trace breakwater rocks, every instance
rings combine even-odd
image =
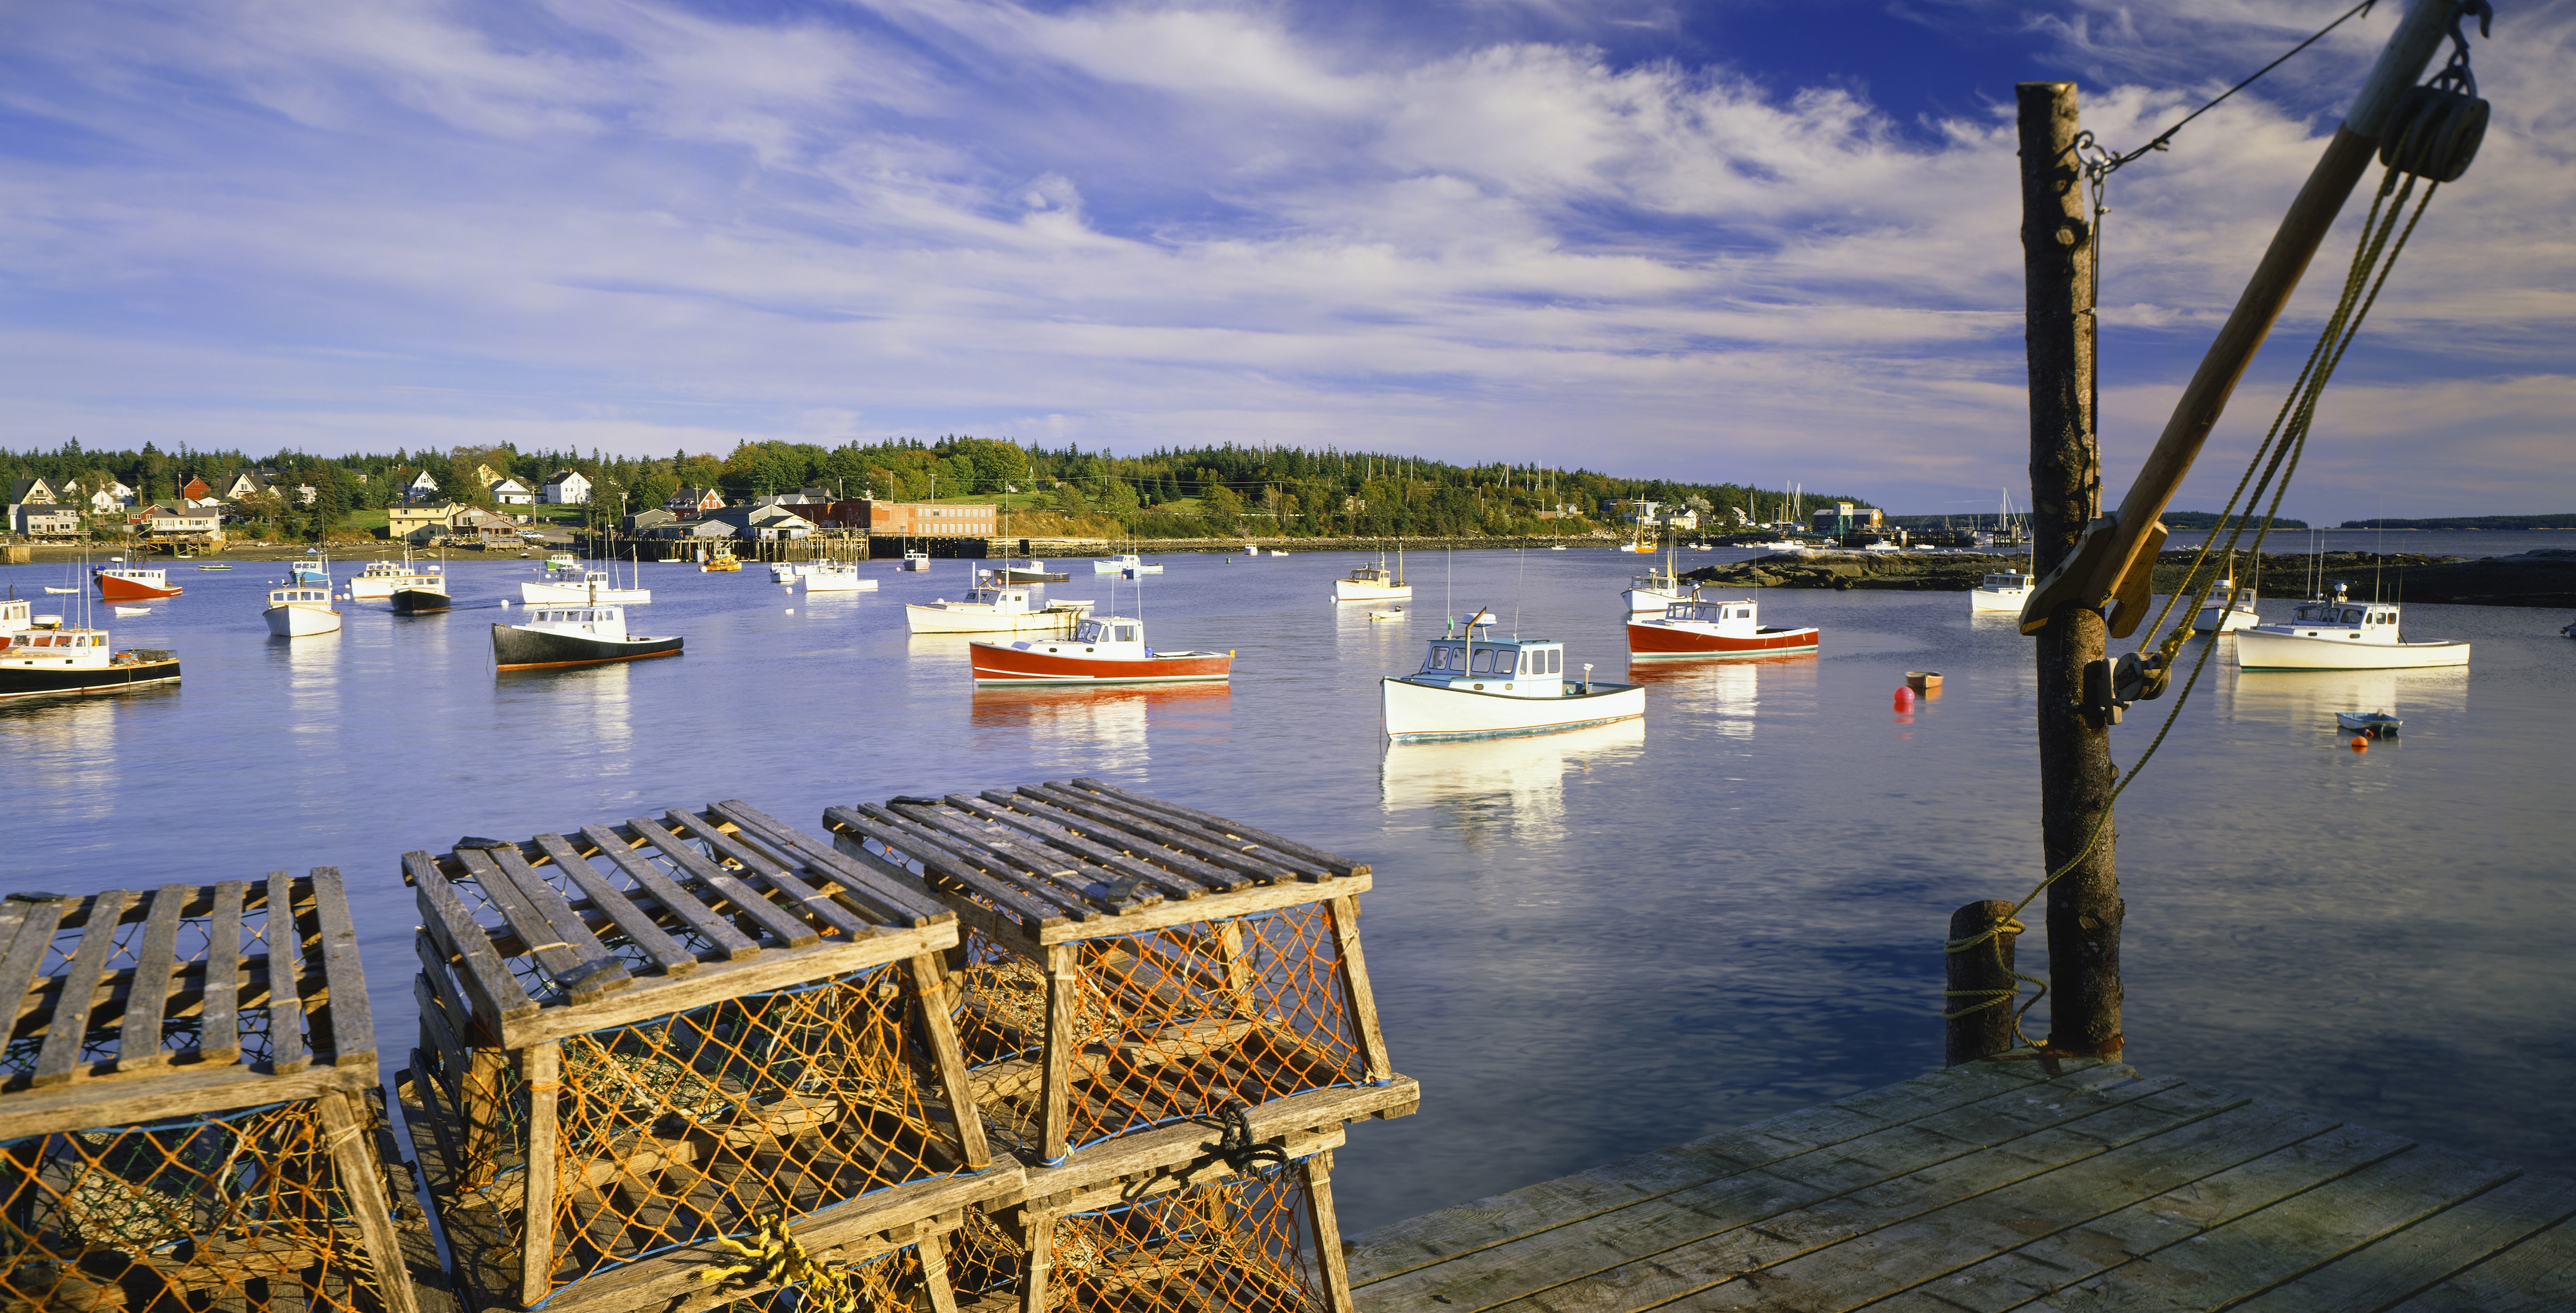
[[[2238,562],[2238,578],[2268,597],[2306,597],[2315,578],[2344,581],[2366,597],[2375,585],[2380,595],[2399,601],[2564,608],[2576,608],[2576,549],[2545,549],[2511,556],[2476,558],[2398,553],[2329,552],[2322,557],[2282,554]],[[1687,572],[1685,580],[1720,586],[1954,592],[1972,590],[1987,573],[2029,568],[2029,556],[1901,552],[1775,555]],[[2182,587],[2196,553],[2183,550],[2162,553],[2155,568],[2154,591],[2168,594]]]

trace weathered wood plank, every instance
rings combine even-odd
[[[2401,1293],[2418,1293],[2576,1214],[2576,1181],[2523,1175],[2237,1306],[2246,1313],[2377,1313]]]
[[[820,936],[809,924],[750,888],[723,867],[694,848],[689,842],[644,817],[629,817],[623,824],[709,889],[723,896],[737,911],[755,921],[788,948],[803,948],[819,942]]]
[[[534,1016],[538,1005],[517,982],[492,946],[489,933],[478,923],[427,851],[405,853],[402,863],[415,888],[425,927],[448,957],[456,959],[462,970],[456,983],[472,1001],[478,1022],[496,1038],[508,1021]]]
[[[1372,1283],[1620,1209],[1933,1114],[2030,1087],[2041,1076],[2034,1064],[1979,1063],[1864,1092],[1824,1105],[1798,1110],[1723,1133],[1392,1224],[1357,1238],[1349,1260],[1353,1281],[1363,1292]]]
[[[942,836],[955,848],[971,853],[987,871],[1068,908],[1074,917],[1086,919],[1106,914],[1084,890],[1113,877],[1082,860],[1035,843],[1022,843],[1016,831],[945,806],[909,805],[889,809]],[[1150,901],[1160,902],[1160,890],[1154,890]]]
[[[605,878],[561,834],[547,833],[533,837],[540,850],[626,937],[647,955],[664,975],[684,975],[698,965],[696,958],[643,909]]]
[[[524,1203],[520,1263],[520,1301],[524,1307],[534,1307],[551,1293],[555,1256],[555,1201],[557,1193],[558,1099],[561,1088],[561,1056],[559,1043],[549,1042],[528,1047],[520,1052],[520,1070],[530,1093],[522,1195]]]
[[[240,976],[242,917],[248,885],[243,881],[219,881],[207,931],[209,938],[199,1050],[205,1062],[228,1065],[240,1060],[238,1009],[242,981]]]
[[[1295,878],[1311,881],[1333,879],[1337,873],[1323,864],[1249,837],[1224,818],[1209,817],[1209,823],[1193,818],[1187,809],[1115,790],[1106,793],[1051,781],[1045,786],[1072,797],[1081,797],[1108,810],[1125,815],[1135,824],[1152,826],[1186,838],[1191,849],[1205,855],[1230,853],[1255,859],[1294,874]]]
[[[953,1118],[961,1160],[969,1170],[980,1171],[990,1164],[991,1156],[987,1134],[972,1094],[969,1077],[950,1007],[955,988],[945,978],[940,957],[924,953],[909,959],[905,967],[921,1011],[922,1030],[928,1037],[934,1067]]]
[[[1467,1308],[1485,1308],[1573,1284],[1581,1286],[1560,1303],[1568,1307],[1617,1307],[1617,1297],[1676,1298],[1741,1269],[1732,1244],[1709,1249],[1710,1241],[1739,1234],[1750,1225],[1884,1182],[1916,1177],[1937,1181],[1931,1170],[2009,1141],[2137,1108],[2134,1114],[2101,1128],[2128,1139],[2220,1110],[2223,1097],[2195,1091],[2174,1080],[2121,1080],[2099,1089],[2067,1089],[2049,1104],[2026,1100],[2018,1090],[1891,1125],[1835,1144],[1832,1149],[1790,1155],[1757,1169],[1665,1194],[1650,1208],[1627,1207],[1486,1250],[1472,1262],[1453,1262],[1373,1283],[1362,1294],[1378,1308],[1414,1307],[1440,1296]],[[2063,1161],[2110,1148],[2107,1138],[2070,1133],[2039,1147]],[[2028,1174],[2029,1159],[2016,1157],[2012,1165]]]
[[[1336,968],[1349,1005],[1351,1022],[1369,1080],[1385,1080],[1392,1068],[1362,950],[1359,931],[1359,906],[1356,896],[1331,899],[1326,906],[1336,950]]]
[[[440,1060],[441,1071],[429,1072],[421,1060],[414,1061],[415,1073],[440,1081],[451,1107],[462,1103],[458,1082],[468,1067],[464,1048],[448,1015],[448,1010],[425,975],[415,972],[413,987],[416,1008],[421,1024]]]
[[[2576,1306],[2576,1221],[2563,1221],[2479,1265],[2459,1273],[2391,1309],[2387,1313],[2562,1313]]]
[[[710,804],[710,813],[756,835],[780,851],[795,855],[818,871],[831,873],[843,894],[857,901],[865,914],[880,922],[917,927],[953,918],[954,912],[936,899],[882,879],[871,870],[849,860],[832,847],[741,800],[728,800]]]
[[[1009,826],[1044,844],[1134,878],[1162,892],[1185,899],[1205,896],[1207,889],[1188,878],[1089,839],[1057,823],[1017,807],[1014,796],[995,789],[975,798],[960,794],[947,795],[946,801],[964,812],[993,823]]]
[[[310,873],[316,907],[319,949],[322,955],[330,1013],[334,1066],[375,1068],[377,1048],[371,1005],[366,988],[358,940],[348,906],[342,874],[337,867],[314,867]]]
[[[128,1124],[312,1097],[327,1090],[359,1090],[375,1082],[374,1073],[328,1066],[279,1076],[237,1063],[229,1065],[188,1064],[128,1075],[109,1073],[51,1087],[25,1089],[0,1100],[0,1141],[83,1128]]]
[[[85,1036],[121,918],[137,896],[133,891],[117,890],[95,895],[88,903],[88,920],[73,958],[65,967],[63,992],[49,1020],[30,1082],[39,1088],[69,1083],[78,1074]]]
[[[1113,796],[1131,804],[1174,814],[1193,820],[1219,832],[1234,834],[1310,861],[1338,876],[1368,875],[1371,868],[1366,864],[1351,861],[1336,854],[1245,825],[1240,822],[1161,799],[1146,797],[1093,777],[1076,777],[1072,783],[1089,790]]]
[[[1123,853],[1213,891],[1229,891],[1253,887],[1252,877],[1207,863],[1090,816],[1081,815],[1050,802],[1028,785],[1008,793],[993,791],[983,795],[989,800],[1062,826],[1070,832]]]
[[[293,879],[286,870],[276,870],[268,876],[264,934],[266,944],[269,999],[267,1007],[272,1071],[282,1074],[298,1071],[309,1065],[311,1057],[304,1032],[304,1011],[301,994],[303,932],[295,910]]]
[[[341,1196],[357,1223],[379,1288],[385,1297],[389,1313],[419,1313],[403,1249],[397,1236],[383,1182],[368,1148],[356,1108],[362,1107],[352,1095],[334,1092],[317,1099],[317,1107],[338,1176]]]
[[[1310,873],[1321,874],[1320,870],[1301,863],[1292,865],[1247,853],[1236,846],[1160,823],[1111,803],[1108,799],[1055,785],[1022,786],[1021,793],[1136,837],[1146,846],[1134,850],[1140,856],[1159,861],[1158,849],[1168,849],[1202,863],[1231,871],[1259,883],[1297,880]]]
[[[580,828],[581,835],[664,907],[687,922],[701,937],[710,940],[727,959],[737,960],[758,954],[760,945],[673,880],[628,841],[603,825],[588,825]]]
[[[865,938],[874,933],[871,923],[799,877],[788,863],[703,818],[676,809],[666,812],[664,819],[678,831],[683,830],[708,844],[718,858],[738,863],[744,871],[779,893],[809,916],[852,938]]]
[[[1318,1251],[1318,1266],[1328,1313],[1356,1313],[1331,1186],[1332,1153],[1328,1150],[1307,1157],[1300,1167],[1306,1189],[1307,1220]]]
[[[144,938],[137,952],[135,975],[126,997],[115,1066],[117,1072],[137,1071],[166,1065],[168,1056],[163,1047],[162,1025],[177,967],[177,939],[183,908],[193,891],[188,885],[170,884],[153,892]]]
[[[825,814],[827,825],[872,840],[922,866],[926,874],[988,900],[1020,919],[1024,933],[1034,934],[1041,927],[1063,923],[1071,915],[1090,915],[1089,909],[1064,907],[1041,891],[1033,891],[1012,880],[988,873],[960,846],[895,811],[861,803],[853,808],[829,808]]]
[[[589,1002],[632,984],[632,978],[549,883],[534,874],[512,849],[465,849],[457,849],[454,855],[518,937],[526,952],[566,996],[576,1002]],[[517,879],[517,871],[528,871],[528,880]]]

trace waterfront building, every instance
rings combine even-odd
[[[919,538],[956,537],[992,537],[997,531],[998,507],[993,504],[912,503],[867,500],[861,502],[862,527],[869,536],[897,536]]]
[[[578,471],[567,469],[558,472],[546,480],[539,493],[539,500],[548,505],[575,505],[587,502],[591,492],[591,482]]]

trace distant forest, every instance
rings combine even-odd
[[[1732,523],[1731,507],[1760,520],[1777,517],[1784,494],[1736,484],[1633,478],[1520,464],[1459,465],[1383,453],[1224,445],[1120,456],[953,435],[836,447],[773,441],[740,444],[729,455],[677,451],[665,459],[474,446],[330,457],[288,450],[261,457],[231,450],[88,450],[75,440],[54,451],[0,452],[0,481],[38,476],[97,488],[111,475],[138,491],[145,504],[171,500],[192,475],[215,485],[237,468],[265,468],[280,483],[304,482],[318,489],[313,507],[278,509],[296,530],[317,537],[364,509],[388,506],[415,475],[425,470],[459,501],[489,501],[473,474],[480,465],[535,489],[557,470],[576,469],[592,482],[592,507],[612,513],[661,505],[682,487],[717,487],[729,502],[816,486],[842,496],[912,500],[1009,497],[1013,529],[1029,533],[1100,533],[1134,537],[1396,535],[1444,536],[1582,534],[1615,517],[1613,503],[1636,499],[1694,507],[1716,528]],[[1807,507],[1859,497],[1809,493]]]
[[[2344,521],[2340,527],[2346,529],[2487,530],[2576,529],[2576,513],[2512,516],[2484,516],[2422,519],[2373,519]]]
[[[2160,518],[2169,530],[2206,532],[2219,527],[2221,517],[2216,513],[2189,511],[2167,511]],[[2310,527],[2305,521],[2285,517],[2272,522],[2274,528],[2304,530]],[[2259,516],[2254,522],[2255,528],[2260,526]]]

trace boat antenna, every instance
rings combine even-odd
[[[1513,635],[1516,640],[1520,637],[1520,624],[1522,599],[1525,583],[1526,560],[1524,547],[1515,546],[1516,563],[1515,606]]]

